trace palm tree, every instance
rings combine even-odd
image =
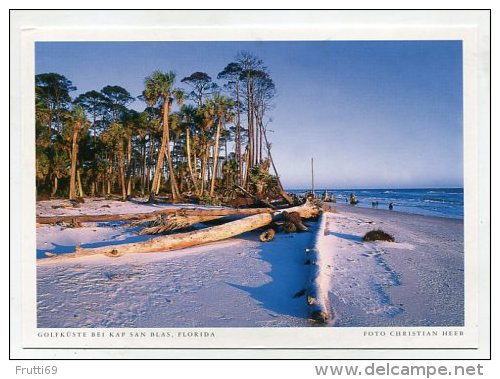
[[[201,107],[197,109],[197,116],[198,134],[194,139],[194,145],[197,149],[201,162],[201,170],[200,175],[201,182],[198,195],[203,197],[205,194],[205,184],[208,170],[209,153],[211,145],[211,130],[214,124],[215,112],[213,104],[209,101],[206,101]]]
[[[84,109],[80,106],[76,105],[72,111],[69,115],[68,123],[70,121],[72,128],[72,140],[71,159],[70,180],[70,184],[69,199],[76,199],[76,170],[78,150],[78,138],[81,131],[86,126],[87,122]]]
[[[127,137],[127,132],[124,127],[122,123],[113,122],[110,127],[109,132],[111,137],[113,141],[113,145],[117,147],[118,165],[118,177],[120,185],[122,199],[124,202],[127,198],[127,193],[125,177],[125,153],[124,142]]]
[[[80,105],[86,111],[91,122],[93,141],[92,151],[93,153],[92,162],[90,166],[92,171],[96,172],[99,161],[99,157],[97,156],[98,132],[98,126],[102,126],[105,115],[107,110],[111,104],[108,98],[101,93],[94,90],[92,90],[79,95],[74,101],[74,103]],[[91,183],[91,196],[95,195],[97,185],[94,174],[94,179]]]
[[[191,129],[196,122],[197,110],[198,109],[191,105],[182,105],[180,112],[181,112],[182,124],[186,137],[186,152],[188,168],[191,179],[196,194],[199,192],[198,186],[198,182],[193,169],[191,147]]]
[[[231,94],[235,97],[236,103],[236,119],[235,142],[235,156],[238,167],[238,184],[241,184],[243,174],[242,153],[242,135],[241,118],[242,106],[240,98],[241,94],[240,84],[242,73],[242,68],[237,62],[231,62],[217,76],[218,79],[225,79],[228,81],[226,87],[230,89]]]
[[[220,140],[222,125],[226,122],[231,120],[232,114],[232,108],[234,104],[232,100],[225,96],[219,94],[215,94],[213,99],[208,102],[209,106],[215,117],[215,121],[217,126],[216,130],[215,139],[214,155],[213,164],[213,170],[211,180],[210,192],[210,196],[214,196],[215,192],[215,185],[217,173],[220,146]]]
[[[65,175],[67,171],[67,156],[64,154],[63,149],[60,145],[60,143],[56,143],[53,150],[51,176],[53,179],[53,185],[50,196],[53,197],[56,195],[58,188],[58,183],[59,179]]]
[[[135,161],[132,160],[133,154],[133,140],[135,136],[139,134],[139,130],[143,127],[143,123],[145,122],[145,118],[138,112],[134,110],[128,110],[122,114],[121,124],[123,125],[126,141],[126,171],[127,191],[126,189],[127,196],[132,196],[133,168],[135,166]]]
[[[143,95],[148,105],[153,106],[159,103],[162,109],[163,129],[161,144],[155,169],[151,191],[151,195],[153,196],[158,194],[160,188],[162,165],[163,167],[163,158],[166,154],[170,175],[170,181],[173,201],[180,201],[180,195],[177,184],[170,152],[169,121],[170,106],[174,98],[181,104],[183,97],[181,91],[172,88],[174,84],[176,75],[171,71],[167,73],[156,71],[149,76],[145,78],[145,88]]]
[[[150,140],[151,140],[149,120],[147,109],[143,111],[138,114],[137,134],[140,142],[140,153],[142,161],[141,166],[141,178],[140,182],[141,186],[141,193],[144,197],[145,192],[146,182],[146,178],[148,170],[147,163],[147,147],[148,135]]]

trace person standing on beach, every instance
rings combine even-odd
[[[355,196],[354,193],[351,193],[350,196],[350,204],[354,205],[358,203],[358,201]]]
[[[393,204],[391,201],[389,204],[389,210],[393,210]]]

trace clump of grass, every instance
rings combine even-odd
[[[370,231],[364,235],[363,240],[364,241],[375,241],[379,240],[383,241],[394,242],[395,240],[393,236],[379,229],[378,230],[374,230]]]

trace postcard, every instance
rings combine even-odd
[[[16,232],[11,251],[12,292],[11,329],[19,356],[34,356],[113,357],[135,357],[265,357],[286,358],[385,357],[483,357],[488,355],[489,235],[484,223],[489,218],[488,173],[487,167],[489,118],[488,12],[460,12],[470,24],[452,21],[453,11],[405,12],[317,12],[161,11],[162,18],[148,11],[17,11],[12,13],[12,145],[18,177],[13,191]],[[406,24],[399,22],[401,14],[408,16]]]

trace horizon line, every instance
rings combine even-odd
[[[372,190],[385,189],[383,190],[392,189],[399,190],[422,189],[464,189],[464,187],[451,186],[439,187],[427,187],[422,187],[337,187],[339,188],[333,187],[318,187],[313,190],[323,190],[327,189],[336,190],[352,189],[363,190]],[[299,187],[293,187],[291,188],[285,187],[285,189],[301,189],[311,190],[311,188]]]

